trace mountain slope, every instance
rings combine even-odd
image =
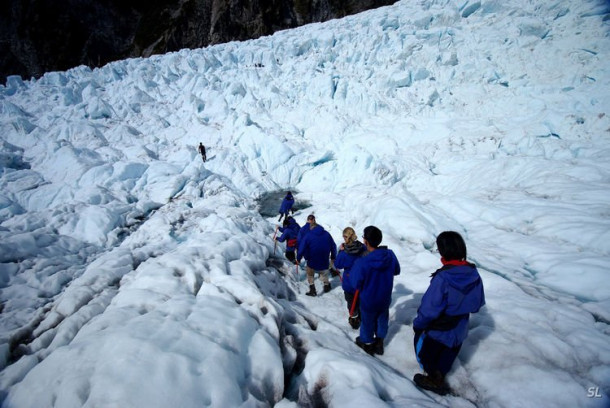
[[[413,3],[407,2],[321,24],[314,24],[250,41],[116,62],[94,70],[81,67],[25,82],[13,77],[0,91],[1,175],[0,207],[2,384],[4,406],[289,406],[343,405],[392,406],[602,406],[608,402],[610,354],[608,334],[610,288],[605,277],[608,258],[610,143],[607,6],[598,2],[538,4],[471,1],[459,8],[447,1]],[[373,359],[355,346],[338,280],[331,293],[314,299],[304,296],[304,274],[285,262],[271,240],[275,219],[261,217],[256,200],[267,192],[292,188],[298,201],[312,204],[295,215],[300,224],[311,211],[339,244],[343,227],[353,226],[359,234],[367,224],[378,225],[401,263],[403,272],[396,280],[385,356]],[[485,284],[487,306],[471,319],[471,333],[448,380],[460,397],[440,397],[419,391],[410,380],[419,368],[412,351],[412,321],[431,274],[440,264],[433,243],[438,232],[451,229],[462,233]],[[208,162],[203,164],[195,148],[201,140],[208,148]]]

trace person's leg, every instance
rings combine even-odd
[[[384,310],[379,313],[376,320],[376,331],[375,333],[376,337],[384,339],[387,335],[389,326],[389,310]]]
[[[330,282],[329,279],[329,271],[330,270],[326,269],[325,270],[321,270],[317,271],[319,273],[320,279],[323,282],[324,286],[324,292],[330,292],[331,288]]]
[[[439,355],[438,363],[437,364],[439,372],[444,376],[450,371],[452,366],[458,355],[461,348],[461,345],[453,348],[444,347],[441,351]]]
[[[305,294],[308,296],[317,296],[317,292],[314,283],[314,275],[315,271],[311,268],[310,267],[306,267],[307,278],[309,285],[309,291]]]
[[[376,315],[375,313],[366,312],[361,310],[361,318],[360,335],[359,337],[361,342],[366,344],[370,344],[374,342],[375,321]]]
[[[310,285],[313,285],[314,283],[314,277],[315,271],[311,268],[308,265],[306,268],[307,280]]]
[[[450,369],[460,347],[452,349],[447,347],[441,343],[434,340],[424,333],[415,338],[416,354],[418,361],[422,367],[426,374],[416,374],[413,379],[416,384],[420,387],[437,393],[441,395],[445,395],[451,391],[445,381],[445,375]]]
[[[350,311],[353,303],[354,297],[354,293],[346,292],[344,292],[344,297],[346,301],[348,313]]]
[[[371,355],[375,354],[376,345],[374,341],[374,336],[375,314],[364,311],[361,310],[361,315],[360,336],[356,337],[355,343],[366,352]]]
[[[389,309],[379,312],[377,316],[375,330],[375,353],[380,355],[384,355],[384,340],[387,335],[388,331],[389,323]]]
[[[421,369],[424,370],[424,365],[420,356],[420,355],[426,335],[424,332],[418,331],[419,332],[415,332],[414,339],[414,348],[415,354],[417,361],[419,364]]]
[[[323,269],[325,270],[320,270],[318,271],[320,278],[324,285],[328,285],[330,283],[329,280],[329,270],[327,269]]]
[[[421,366],[426,373],[431,373],[439,370],[439,362],[440,356],[445,346],[431,338],[425,333],[423,333],[420,338],[419,349],[417,355]]]
[[[352,306],[353,308],[353,313],[348,318],[348,322],[352,328],[356,330],[360,327],[361,321],[360,314],[359,316],[358,298],[355,297],[355,293],[344,292],[344,295],[346,302],[348,313],[352,313]],[[356,304],[354,306],[354,299]]]

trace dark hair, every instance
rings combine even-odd
[[[309,214],[311,215],[308,215],[307,220],[315,220],[315,216],[313,214]]]
[[[438,235],[436,242],[440,255],[446,260],[465,260],[467,256],[467,251],[465,242],[460,234],[454,231],[445,231]]]
[[[292,217],[291,216],[287,216],[284,220],[283,222],[283,226],[285,227],[289,225],[289,224],[292,219]]]
[[[363,233],[363,237],[372,247],[377,248],[381,242],[382,240],[382,233],[380,229],[374,226],[368,226],[364,229]]]

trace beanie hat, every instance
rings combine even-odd
[[[368,226],[364,229],[363,236],[363,237],[372,247],[377,248],[381,242],[382,240],[382,232],[377,227],[373,226]]]

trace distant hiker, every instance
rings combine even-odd
[[[360,310],[361,318],[360,335],[356,339],[356,344],[371,355],[384,353],[384,340],[387,334],[389,325],[389,309],[391,302],[394,276],[400,274],[400,265],[393,251],[384,246],[379,246],[382,240],[382,233],[376,226],[368,226],[364,229],[363,237],[368,253],[356,260],[350,272],[350,279],[354,286],[360,292]]]
[[[278,229],[283,234],[275,239],[280,242],[286,242],[286,246],[285,255],[287,259],[296,264],[296,255],[295,253],[297,245],[297,238],[300,227],[294,218],[289,216],[284,219],[283,226]]]
[[[198,149],[199,152],[202,157],[203,162],[206,162],[207,158],[206,155],[206,151],[205,146],[201,143],[200,142]]]
[[[293,211],[292,208],[294,204],[294,198],[291,193],[292,192],[288,191],[281,204],[279,211],[280,216],[278,220],[279,221],[281,221],[282,217],[287,216],[292,209],[292,213],[294,213],[294,209]]]
[[[475,265],[466,261],[467,250],[465,242],[459,233],[452,231],[444,231],[437,237],[436,242],[443,266],[432,274],[430,284],[422,299],[413,323],[415,352],[418,361],[425,373],[415,375],[413,381],[420,387],[445,396],[450,391],[445,378],[458,354],[462,345],[468,334],[469,314],[478,312],[485,303],[484,291],[482,281]]]
[[[360,301],[356,295],[356,290],[350,277],[350,272],[356,260],[366,252],[366,247],[359,241],[353,228],[348,227],[343,230],[343,235],[344,243],[340,244],[337,256],[334,265],[336,268],[344,270],[342,278],[342,287],[344,292],[344,296],[347,303],[348,312],[354,312],[348,318],[348,322],[353,329],[359,329],[361,321],[360,312]]]
[[[314,283],[315,272],[319,273],[320,279],[324,283],[323,292],[328,292],[332,289],[329,280],[329,267],[336,257],[336,245],[331,235],[321,226],[317,224],[313,215],[308,215],[309,230],[298,243],[297,260],[298,264],[304,256],[307,262],[306,269],[307,279],[311,289],[305,295],[312,296],[316,296],[317,292]]]

